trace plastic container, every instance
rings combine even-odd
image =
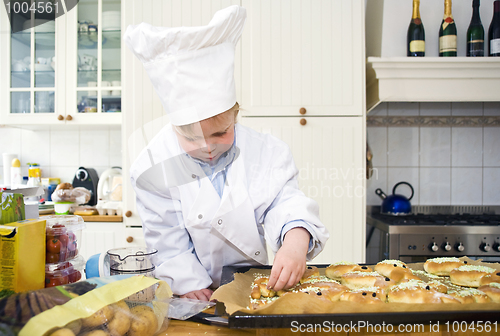
[[[69,202],[65,201],[63,202],[54,202],[54,211],[56,215],[69,215],[70,213],[70,209],[74,202]]]
[[[153,257],[159,252],[155,249],[148,249],[147,247],[135,246],[130,247],[119,248],[108,250],[110,275],[127,274],[138,274],[151,277],[154,277],[155,267],[152,261]]]
[[[86,227],[82,217],[78,216],[66,215],[61,216],[57,215],[43,217],[46,221],[46,263],[48,264],[68,261],[78,256],[78,252],[81,247],[82,230]]]
[[[29,176],[28,182],[28,186],[32,187],[35,186],[41,186],[41,169],[39,164],[37,163],[28,163],[29,167],[28,172],[28,178]]]
[[[51,287],[73,283],[78,281],[84,278],[84,273],[85,260],[80,254],[74,258],[68,261],[58,263],[54,263],[46,264],[45,269],[45,287]]]

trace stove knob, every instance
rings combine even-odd
[[[429,247],[431,251],[436,252],[439,250],[439,247],[434,241]]]
[[[489,252],[491,251],[491,247],[490,244],[486,243],[482,243],[480,246],[480,249],[485,252]]]
[[[500,245],[499,243],[495,243],[493,246],[493,250],[497,252],[500,252]]]
[[[463,244],[462,243],[462,242],[458,243],[457,243],[455,247],[457,251],[462,252],[466,249],[465,248]]]
[[[451,251],[452,247],[449,242],[447,242],[443,244],[443,249],[446,251]]]

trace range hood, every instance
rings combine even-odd
[[[500,58],[492,57],[475,58],[464,57],[367,57],[367,106],[368,112],[381,102],[491,102],[500,101]]]

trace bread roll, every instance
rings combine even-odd
[[[306,269],[301,279],[300,278],[300,283],[302,283],[308,279],[312,277],[316,277],[320,275],[318,268],[314,266],[306,266]]]
[[[484,266],[470,265],[464,265],[450,271],[450,280],[453,284],[463,286],[476,288],[480,286],[480,282],[481,278],[487,275],[495,272],[495,269],[488,267]]]
[[[471,288],[469,289],[465,289],[458,291],[454,292],[450,292],[449,295],[459,300],[462,304],[475,303],[484,303],[491,302],[491,299],[483,292],[477,289],[473,289]]]
[[[258,299],[262,297],[272,297],[276,295],[275,291],[267,288],[267,285],[270,279],[266,276],[261,275],[257,275],[252,285],[251,298],[254,299]]]
[[[438,292],[432,289],[423,281],[412,280],[392,287],[388,290],[387,298],[387,302],[408,303],[455,303],[460,304],[460,301],[449,295]]]
[[[458,268],[466,264],[466,261],[463,261],[458,258],[452,257],[450,258],[438,258],[428,259],[424,264],[424,270],[429,273],[434,275],[445,276],[449,276],[452,269]]]
[[[376,287],[369,287],[365,288],[362,288],[355,290],[350,291],[342,294],[339,301],[348,301],[361,303],[368,304],[372,304],[385,303],[386,299],[386,293],[383,291]]]
[[[500,303],[500,283],[494,283],[492,282],[487,285],[483,285],[477,289],[485,293],[491,300],[492,301],[496,303]]]
[[[407,269],[407,265],[403,262],[398,260],[385,260],[376,264],[374,268],[375,272],[377,272],[382,275],[386,277],[390,277],[392,271],[396,268],[402,268]]]
[[[314,296],[320,299],[331,301],[339,301],[340,297],[343,293],[347,292],[348,288],[339,284],[335,283],[323,283],[320,282],[312,284],[302,284],[299,290],[300,292],[304,292]]]
[[[500,283],[500,272],[497,271],[496,273],[488,274],[481,278],[480,281],[480,285],[486,285],[492,283]]]
[[[59,190],[63,189],[64,190],[68,189],[72,189],[73,187],[71,183],[61,183],[58,185],[57,186],[55,190]]]
[[[372,268],[365,266],[361,266],[355,263],[345,262],[339,262],[330,265],[326,268],[325,272],[326,276],[332,279],[336,280],[340,280],[342,275],[346,273],[358,271],[361,272],[373,272]]]
[[[378,287],[384,289],[386,289],[396,284],[395,282],[388,278],[383,276],[376,272],[352,272],[341,275],[341,284],[347,286],[350,290],[368,287]]]

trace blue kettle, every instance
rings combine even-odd
[[[407,215],[411,213],[411,205],[410,201],[414,194],[414,190],[411,184],[407,182],[400,182],[393,186],[392,195],[387,196],[380,188],[375,190],[375,193],[381,197],[383,201],[381,207],[381,213],[391,215]],[[408,198],[400,194],[396,194],[396,190],[398,186],[403,184],[409,186],[411,190],[411,196]]]

